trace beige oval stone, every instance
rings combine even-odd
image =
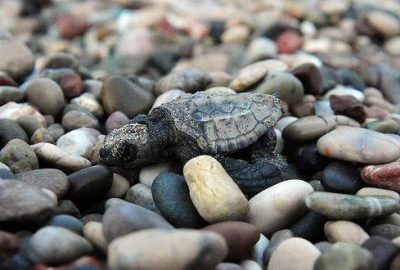
[[[321,254],[319,250],[311,243],[305,239],[294,237],[296,238],[291,238],[281,243],[272,255],[268,265],[268,270],[312,270],[315,262]]]
[[[369,187],[364,187],[357,191],[356,195],[369,196],[387,196],[392,198],[398,201],[400,201],[400,197],[399,193],[394,191],[385,189]]]
[[[229,87],[237,91],[242,91],[264,78],[266,74],[270,71],[283,71],[287,70],[288,66],[283,61],[272,59],[261,61],[249,65],[240,70],[238,74],[234,78],[231,83]]]
[[[101,222],[90,221],[84,225],[83,232],[84,237],[91,242],[91,244],[99,250],[106,254],[107,250],[108,243],[104,236],[103,231],[103,226]]]
[[[369,24],[378,32],[383,35],[387,38],[392,37],[399,34],[400,32],[400,24],[398,20],[393,16],[385,12],[381,11],[373,11],[368,14],[366,18]]]
[[[214,232],[206,231],[184,230],[173,230],[169,231],[163,230],[151,229],[132,233],[118,238],[111,242],[108,248],[108,269],[113,270],[170,270],[197,269],[201,270],[212,269],[225,258],[228,252],[227,244],[221,236]]]
[[[205,220],[211,223],[230,220],[240,220],[245,218],[249,210],[249,202],[236,184],[226,172],[221,164],[215,158],[206,155],[202,155],[188,161],[183,168],[183,174],[188,185],[192,201],[199,213]]]
[[[340,220],[338,221],[329,221],[325,223],[324,230],[326,236],[329,241],[333,243],[337,242],[341,242],[352,243],[360,245],[369,238],[369,235],[365,232],[363,228],[353,222],[344,220]]]
[[[304,214],[307,209],[303,199],[310,193],[313,192],[312,186],[306,182],[301,180],[287,180],[270,187],[256,195],[250,200],[250,211],[248,217],[248,221],[259,229],[263,234],[270,235],[274,232],[291,225],[291,223]]]
[[[374,131],[360,128],[345,126],[338,126],[335,130],[331,131],[320,138],[317,143],[317,148],[320,154],[332,158],[349,161],[370,164],[378,164],[391,162],[400,157],[400,139],[398,139],[393,136],[384,134]]]

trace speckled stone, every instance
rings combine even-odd
[[[9,141],[0,152],[0,161],[8,166],[14,173],[18,173],[23,171],[27,171],[40,168],[37,157],[34,151],[30,148],[28,144],[22,140],[18,139],[14,139]]]
[[[355,244],[360,245],[369,238],[369,235],[365,232],[363,228],[356,224],[356,223],[344,220],[337,221],[329,221],[325,223],[324,230],[327,239],[332,243],[339,242],[351,243]]]
[[[357,244],[343,243],[338,242],[334,244],[319,257],[314,266],[314,270],[325,270],[348,269],[354,269],[373,270],[377,269],[372,255],[367,249],[361,248]]]
[[[204,270],[213,269],[218,263],[222,262],[227,254],[227,247],[223,238],[216,233],[207,231],[181,230],[168,231],[162,230],[152,229],[133,233],[127,235],[114,240],[108,247],[108,269],[112,270],[129,269],[136,270],[173,269],[177,270],[192,269]]]
[[[174,228],[161,216],[155,213],[140,206],[126,202],[122,201],[123,202],[112,206],[107,209],[103,217],[103,230],[106,240],[110,242],[118,237],[134,232],[146,229],[154,228],[158,228],[166,230],[170,230]]]
[[[373,217],[377,217],[391,214],[398,210],[398,202],[389,197],[374,197],[366,196],[348,195],[336,193],[322,192],[313,192],[306,197],[305,201],[308,208],[329,218],[334,219],[344,219],[348,220],[359,219],[365,219]]]
[[[163,173],[155,178],[151,189],[155,203],[165,218],[171,222],[175,227],[197,228],[206,223],[196,210],[196,209],[191,200],[188,187],[183,176],[172,173]]]
[[[371,164],[389,163],[400,157],[400,140],[391,136],[366,129],[344,126],[340,126],[323,136],[318,140],[317,145],[318,150],[321,154],[331,158],[335,158],[341,160]],[[381,149],[385,149],[385,151],[380,151]]]

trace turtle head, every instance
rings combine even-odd
[[[103,147],[100,150],[100,156],[101,160],[105,165],[126,167],[133,168],[147,163],[151,160],[150,147],[150,140],[147,126],[142,124],[134,123],[130,123],[118,129],[114,130],[106,136]]]

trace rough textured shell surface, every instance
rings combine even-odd
[[[199,92],[192,95],[184,95],[176,99],[160,106],[168,111],[174,123],[176,129],[191,137],[204,152],[209,154],[224,153],[230,153],[248,146],[253,143],[271,127],[274,125],[281,116],[281,109],[279,101],[276,97],[270,95],[258,93],[242,93],[236,94]]]

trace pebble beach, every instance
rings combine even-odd
[[[256,0],[0,0],[0,270],[400,270],[400,2],[392,0]]]

